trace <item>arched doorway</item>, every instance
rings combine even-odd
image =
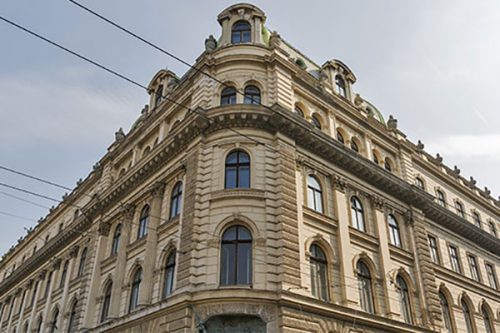
[[[220,315],[218,316],[214,316],[208,319],[204,326],[205,330],[201,330],[200,333],[266,333],[266,324],[260,317],[248,315]]]

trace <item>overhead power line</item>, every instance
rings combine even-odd
[[[72,189],[68,187],[47,180],[34,176],[27,174],[23,172],[19,171],[0,165],[0,169],[16,174],[35,180],[39,181],[43,183],[67,190],[72,191]]]

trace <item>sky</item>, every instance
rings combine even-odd
[[[430,154],[440,153],[449,167],[457,165],[465,177],[474,176],[481,188],[487,186],[496,198],[500,193],[500,95],[497,90],[500,85],[500,1],[445,0],[311,1],[274,0],[252,2],[266,13],[268,27],[320,65],[330,59],[340,59],[352,69],[358,79],[353,89],[378,107],[385,117],[393,114],[398,120],[399,127],[414,143],[420,138]],[[114,139],[114,133],[121,126],[127,131],[149,99],[146,92],[26,34],[0,21],[0,165],[40,177],[70,187],[90,172],[92,165],[103,156]],[[186,67],[97,19],[66,0],[5,0],[0,2],[0,14],[146,85],[159,69],[167,68],[182,76]],[[234,2],[223,0],[144,0],[79,0],[85,5],[114,20],[191,63],[204,51],[204,39],[212,33],[216,38],[221,34],[216,15]],[[0,186],[0,253],[4,253],[42,217],[54,203]],[[60,199],[65,191],[0,170],[0,182]],[[39,207],[18,198],[44,206]]]

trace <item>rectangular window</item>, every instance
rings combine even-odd
[[[428,236],[428,240],[429,244],[431,258],[433,262],[439,264],[440,262],[439,253],[438,251],[437,242],[436,238],[432,236]]]
[[[486,263],[485,266],[488,280],[490,287],[494,289],[498,289],[498,285],[496,276],[495,267],[491,264]]]
[[[477,259],[475,256],[469,254],[468,257],[469,264],[470,268],[471,276],[475,281],[480,281],[479,268],[478,270]]]
[[[457,247],[453,246],[454,245],[449,245],[449,253],[451,266],[452,270],[453,270],[458,273],[461,273],[461,268],[460,264],[458,251]]]

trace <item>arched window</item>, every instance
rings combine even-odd
[[[64,264],[63,269],[61,275],[59,287],[62,288],[64,287],[67,273],[68,269],[69,261],[68,259]]]
[[[299,106],[295,105],[294,112],[296,114],[303,118],[304,118],[304,113]]]
[[[484,324],[486,331],[486,333],[494,333],[493,325],[492,321],[490,317],[490,313],[485,304],[484,303],[481,307],[482,317],[483,315]]]
[[[37,294],[38,287],[39,285],[39,281],[37,281],[34,286],[32,293],[32,295],[30,305],[31,306],[35,305],[36,298]],[[4,307],[6,306],[5,304]],[[3,308],[2,309],[3,311]]]
[[[406,323],[411,324],[413,323],[409,289],[407,284],[405,280],[399,275],[398,275],[396,279],[396,289],[398,293],[400,306],[401,315]]]
[[[81,254],[79,266],[77,275],[78,277],[82,276],[83,272],[84,272],[87,255],[87,248],[84,248]]]
[[[47,298],[49,294],[50,288],[53,272],[51,271],[48,275],[46,283],[46,285],[44,293],[44,298]]]
[[[345,144],[345,140],[341,132],[339,131],[337,131],[337,139],[340,143]]]
[[[443,207],[446,207],[446,203],[445,196],[443,192],[439,190],[437,190],[437,200],[439,205]]]
[[[387,158],[386,157],[384,164],[385,171],[386,170],[390,172],[392,172],[392,166],[390,160]]]
[[[24,333],[28,333],[29,326],[29,322],[27,320],[24,325],[23,331]]]
[[[140,285],[142,281],[142,269],[139,267],[136,271],[133,276],[131,287],[130,297],[129,304],[129,312],[130,312],[136,309],[138,305],[139,297]]]
[[[159,85],[155,93],[155,106],[157,106],[162,102],[163,98],[163,85]]]
[[[454,332],[452,324],[450,308],[448,302],[447,298],[440,290],[439,294],[440,304],[443,317],[444,324],[446,329],[448,333],[452,333]]]
[[[251,42],[251,27],[249,23],[245,21],[238,21],[232,26],[231,43],[236,44],[243,43],[247,43]]]
[[[101,312],[101,319],[100,317],[101,322],[102,322],[106,321],[109,315],[109,311],[111,303],[112,287],[112,283],[113,282],[109,281],[106,286],[104,290],[102,305]]]
[[[182,204],[182,195],[183,185],[181,181],[180,181],[178,182],[177,182],[172,191],[170,203],[170,219],[174,218],[180,215]]]
[[[365,311],[372,314],[375,312],[372,285],[372,280],[370,271],[366,265],[366,264],[361,261],[358,261],[357,266],[357,276],[360,301],[361,308]]]
[[[359,148],[357,144],[354,140],[351,140],[351,149],[356,152],[359,153]]]
[[[311,289],[313,296],[324,301],[328,301],[328,285],[327,262],[326,257],[324,253],[318,245],[312,244],[309,250],[311,255],[310,258]]]
[[[378,155],[375,150],[372,151],[373,157],[373,162],[378,165],[380,164],[379,160]]]
[[[250,159],[249,155],[245,151],[237,150],[232,152],[226,157],[225,166],[225,189],[242,188],[250,188]]]
[[[49,333],[53,333],[57,332],[57,326],[59,314],[59,310],[60,309],[56,308],[52,317],[52,319],[50,323],[49,324]]]
[[[472,314],[470,311],[470,309],[467,303],[463,298],[461,301],[461,306],[465,321],[467,330],[467,333],[474,333],[474,326],[473,321]]]
[[[261,94],[259,88],[253,85],[250,85],[245,88],[244,93],[244,104],[260,104],[261,100]]]
[[[322,129],[321,124],[317,117],[313,115],[311,118],[311,124],[316,128],[320,130]]]
[[[463,218],[465,218],[465,213],[464,208],[462,203],[458,201],[456,201],[455,204],[456,210],[458,215],[462,217]]]
[[[236,89],[232,87],[226,87],[226,88],[222,90],[221,97],[221,105],[237,104],[236,103]]]
[[[248,229],[239,225],[228,228],[222,235],[221,248],[221,261],[220,284],[223,285],[250,285],[252,282],[252,236]]]
[[[347,98],[347,94],[345,81],[343,77],[341,75],[337,75],[335,78],[335,81],[338,93],[342,96],[342,97]]]
[[[78,327],[77,318],[77,310],[78,302],[76,301],[75,300],[71,308],[71,310],[69,316],[68,329],[67,331],[68,333],[77,332]]]
[[[113,236],[112,244],[111,249],[111,255],[116,255],[118,252],[121,235],[122,224],[118,224],[115,229]]]
[[[473,212],[473,216],[474,224],[479,228],[481,228],[481,223],[482,225],[480,214],[477,212]]]
[[[171,294],[173,290],[174,280],[175,266],[176,262],[175,260],[176,256],[176,252],[174,251],[173,250],[167,258],[165,267],[164,272],[163,298],[165,298]]]
[[[140,239],[144,237],[148,234],[149,217],[150,211],[150,207],[149,205],[145,205],[141,212],[138,228],[137,235],[137,239]]]
[[[425,186],[423,180],[421,178],[417,177],[416,176],[415,181],[416,186],[422,190],[425,190]]]
[[[307,191],[308,207],[318,212],[323,213],[323,208],[322,191],[321,186],[317,179],[313,176],[309,175],[307,179]]]
[[[397,247],[402,247],[401,237],[400,232],[399,225],[395,217],[391,214],[389,214],[388,217],[389,235],[391,244]]]
[[[43,317],[40,315],[38,319],[36,328],[35,332],[37,333],[41,333],[42,324],[43,320]]]
[[[359,199],[355,196],[354,195],[351,199],[351,216],[353,227],[357,229],[358,230],[365,232],[366,230],[365,228],[364,211],[363,207]]]

